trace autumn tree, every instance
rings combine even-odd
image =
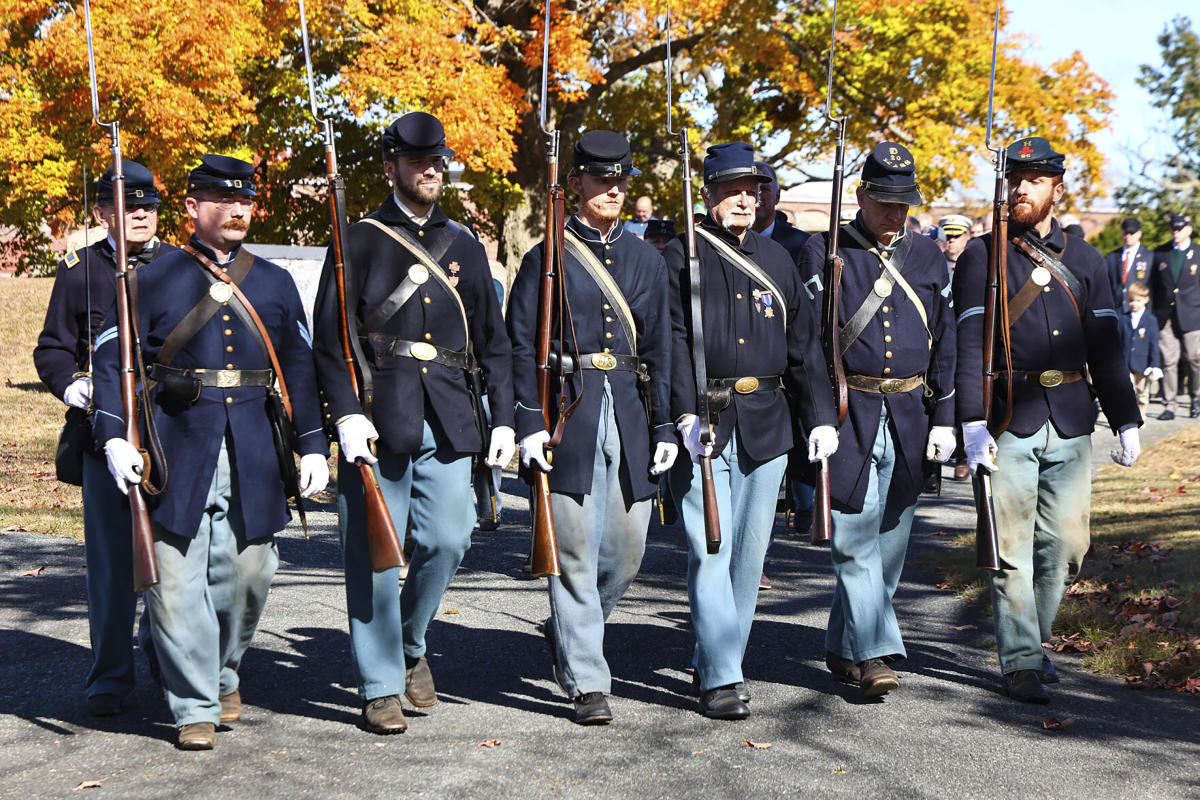
[[[538,122],[542,42],[542,0],[312,0],[307,8],[321,109],[334,120],[352,217],[363,214],[387,195],[379,167],[378,131],[399,113],[421,108],[442,118],[471,191],[446,199],[499,241],[501,257],[511,269],[540,233],[546,150]],[[215,149],[259,158],[264,189],[255,239],[322,243],[327,237],[324,207],[311,193],[321,191],[321,142],[308,110],[295,0],[215,0],[194,8],[163,0],[97,0],[95,13],[104,97],[121,99],[131,157],[141,157],[172,190],[201,153]],[[927,196],[936,197],[957,182],[971,185],[983,145],[991,46],[993,0],[841,0],[834,105],[849,119],[850,165],[884,137],[903,141],[917,155]],[[827,0],[695,0],[672,5],[677,120],[692,127],[697,159],[708,144],[736,138],[749,141],[794,181],[829,176],[832,130],[822,117],[831,5]],[[1,177],[0,221],[19,226],[25,245],[38,242],[37,225],[43,218],[60,225],[75,195],[68,182],[82,160],[100,168],[106,154],[88,120],[81,16],[69,1],[47,6],[24,0],[0,0],[9,23],[0,44],[0,116],[9,171]],[[665,212],[678,214],[678,158],[666,133],[665,0],[563,0],[552,4],[549,118],[563,134],[563,161],[581,129],[603,126],[629,133],[645,176],[631,191],[655,194]],[[1100,192],[1102,158],[1088,138],[1109,114],[1109,90],[1077,53],[1045,69],[1020,57],[1020,41],[1003,34],[997,82],[997,135],[1002,141],[1037,130],[1071,154],[1072,190],[1082,200]]]

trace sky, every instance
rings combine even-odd
[[[1156,39],[1175,16],[1191,17],[1194,29],[1200,27],[1200,4],[1193,0],[1035,0],[1005,0],[1011,15],[1007,32],[1024,34],[1027,39],[1026,56],[1046,66],[1078,49],[1094,71],[1108,82],[1115,96],[1111,126],[1097,137],[1097,146],[1108,158],[1106,174],[1111,190],[1125,182],[1130,173],[1131,155],[1140,147],[1146,155],[1162,156],[1170,151],[1171,144],[1167,137],[1153,133],[1153,128],[1163,122],[1163,115],[1150,107],[1149,95],[1136,84],[1140,64],[1161,66],[1160,52]]]

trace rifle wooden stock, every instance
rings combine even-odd
[[[361,392],[353,355],[346,300],[344,248],[344,227],[346,219],[344,199],[344,186],[338,170],[330,123],[325,121],[325,145],[329,200],[332,220],[332,247],[339,316],[339,335],[343,356],[354,393],[358,396],[365,413],[368,409],[368,402]],[[372,466],[359,459],[354,462],[359,470],[363,486],[366,523],[366,533],[373,571],[379,572],[405,565],[402,542],[387,506]]]
[[[816,483],[813,500],[813,526],[811,540],[813,544],[828,544],[832,538],[832,517],[830,477],[827,458],[822,458],[818,464],[816,475]]]
[[[982,569],[997,570],[1001,568],[998,550],[998,531],[991,491],[990,474],[980,466],[973,477],[973,488],[976,501],[977,518],[976,527],[976,567]]]
[[[718,504],[712,470],[711,457],[702,456],[698,459],[702,480],[702,497],[705,526],[706,549],[708,554],[715,554],[719,551],[721,544],[721,535]]]
[[[113,122],[112,127],[113,177],[115,225],[114,237],[115,243],[114,259],[117,267],[118,289],[116,301],[117,311],[121,399],[126,439],[143,454],[142,481],[149,481],[151,467],[148,453],[142,449],[137,407],[137,387],[135,381],[134,330],[137,320],[133,319],[127,278],[129,271],[126,253],[124,176],[119,139],[119,123]],[[159,582],[152,527],[147,504],[142,492],[142,485],[129,486],[128,495],[132,524],[133,579],[135,591],[142,592]]]

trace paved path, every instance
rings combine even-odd
[[[430,633],[430,659],[442,702],[425,713],[411,713],[406,735],[379,738],[355,728],[359,707],[349,656],[339,552],[332,513],[317,514],[311,542],[291,528],[280,537],[282,562],[260,631],[241,672],[245,715],[208,753],[180,753],[165,704],[141,666],[134,710],[112,721],[84,717],[80,689],[88,664],[82,548],[69,541],[22,533],[0,534],[0,798],[79,797],[70,791],[84,781],[101,781],[88,797],[490,797],[712,797],[1031,798],[1194,798],[1200,795],[1200,705],[1193,696],[1125,690],[1121,681],[1082,673],[1070,658],[1057,658],[1063,678],[1051,707],[1017,706],[999,693],[989,621],[935,586],[937,577],[910,564],[896,601],[911,656],[901,670],[901,689],[881,701],[865,701],[852,689],[831,681],[823,666],[823,630],[832,583],[827,552],[790,536],[778,538],[771,571],[775,589],[763,593],[745,664],[755,716],[743,722],[713,722],[698,716],[687,670],[692,644],[686,600],[684,542],[679,529],[652,527],[643,572],[611,619],[607,647],[614,676],[613,725],[586,729],[570,723],[571,707],[551,680],[549,654],[535,627],[549,612],[543,584],[519,574],[527,537],[527,514],[512,495],[499,532],[479,533]],[[946,494],[921,505],[912,549],[935,556],[947,539],[933,532],[967,530],[973,525],[968,483],[945,482]],[[1077,720],[1057,733],[1042,729],[1049,717]],[[1147,440],[1189,423],[1150,424]],[[1095,452],[1104,458],[1114,439],[1099,433]],[[21,572],[44,564],[42,577],[20,577]],[[770,743],[770,749],[750,748],[745,741]],[[520,490],[510,476],[506,491]]]

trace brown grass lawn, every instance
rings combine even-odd
[[[34,369],[32,352],[44,320],[44,313],[53,282],[52,278],[0,280],[0,529],[19,529],[82,538],[82,515],[79,489],[55,481],[53,459],[58,434],[66,406],[43,387]]]

